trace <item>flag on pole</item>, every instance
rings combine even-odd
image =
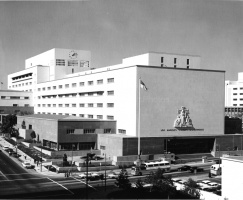
[[[146,91],[147,89],[148,91],[148,89],[142,80],[140,80],[140,87]]]

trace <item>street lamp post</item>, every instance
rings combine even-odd
[[[41,165],[41,173],[42,171],[42,144],[41,147],[41,161],[40,159]]]

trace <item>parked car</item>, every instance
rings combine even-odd
[[[177,170],[180,171],[189,171],[191,168],[191,166],[185,165],[183,166],[178,168]]]
[[[26,161],[22,163],[23,167],[27,169],[32,169],[33,167],[30,162]]]
[[[113,172],[107,174],[107,178],[114,179],[118,177],[119,175],[119,173]]]
[[[8,146],[4,146],[3,149],[4,151],[5,149],[5,151],[9,149],[9,147]]]
[[[188,182],[186,180],[180,180],[177,182],[184,185]]]
[[[141,182],[142,187],[145,188],[150,188],[154,185],[149,183],[143,182]],[[137,188],[138,187],[136,183],[132,183],[131,186],[133,188]]]
[[[171,180],[174,182],[178,182],[182,180],[179,178],[172,178]]]
[[[10,155],[17,158],[21,156],[22,155],[20,155],[15,152],[12,152],[8,154]]]
[[[10,156],[14,151],[14,150],[10,148],[6,150],[9,154]]]
[[[100,179],[100,175],[97,173],[92,172],[88,172],[88,175],[87,172],[85,172],[79,175],[81,179],[86,179],[87,178],[89,180],[99,180]]]

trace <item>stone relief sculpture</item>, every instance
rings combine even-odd
[[[178,114],[177,118],[174,123],[174,128],[193,128],[192,120],[191,119],[189,115],[189,111],[190,110],[186,109],[186,107],[182,106],[181,109],[178,109]]]

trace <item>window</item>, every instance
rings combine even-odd
[[[62,85],[59,85],[59,89],[62,89]]]
[[[240,93],[240,95],[243,95],[243,93]]]
[[[67,134],[74,134],[75,129],[67,129]]]
[[[56,86],[53,86],[54,91],[56,88]]]
[[[80,63],[80,67],[89,67],[89,61],[87,61],[81,60]]]
[[[51,90],[51,87],[47,87],[47,90]]]
[[[126,134],[126,130],[122,129],[118,129],[118,133],[125,134]]]
[[[29,107],[29,104],[24,104],[24,107]]]
[[[69,88],[69,84],[65,84],[65,88]]]
[[[100,149],[103,150],[107,149],[106,148],[105,146],[100,145]]]
[[[178,63],[177,62],[177,58],[174,58],[174,64]]]
[[[237,90],[237,88],[233,88],[233,90]]]
[[[53,107],[56,107],[56,104],[53,104]]]
[[[28,82],[25,84],[28,85]]]
[[[240,88],[240,90],[243,90],[243,88]]]
[[[45,87],[44,88],[43,86],[42,91],[45,91]]]
[[[72,68],[72,75],[74,72],[74,68]]]
[[[108,78],[107,81],[109,83],[114,83],[114,78]]]
[[[237,93],[233,93],[233,95],[237,95]]]
[[[20,99],[20,97],[18,96],[10,96],[10,99]]]
[[[76,83],[72,83],[72,87],[76,87],[78,85]]]
[[[84,129],[84,134],[91,133],[95,133],[95,129]]]
[[[78,66],[78,60],[68,60],[68,66]]]
[[[24,97],[24,99],[29,99],[29,97]]]
[[[240,98],[241,102],[243,99],[243,98]]]
[[[89,116],[87,117],[92,119],[93,117],[93,115],[87,115]]]
[[[103,94],[103,92],[97,92],[97,96],[102,96]]]
[[[112,120],[114,120],[114,116],[112,116],[108,115],[107,118],[107,119]]]
[[[161,57],[161,64],[165,63],[164,62],[164,57]]]
[[[32,85],[32,82],[30,82],[30,85]]]
[[[63,59],[56,59],[56,65],[59,66],[65,66],[65,60]]]
[[[48,107],[51,107],[51,104],[48,104]]]
[[[88,85],[93,85],[93,81],[88,81]]]
[[[84,114],[79,114],[80,117],[84,117]]]
[[[42,107],[45,107],[45,104],[42,104]]]
[[[69,114],[67,113],[64,114],[67,116],[69,116]]]
[[[233,104],[233,106],[237,106],[237,104]]]
[[[190,59],[187,59],[187,68],[189,68],[190,63]]]
[[[54,115],[56,115],[56,113],[51,113]]]
[[[80,86],[84,86],[84,82],[80,82],[79,85]]]
[[[97,103],[97,107],[103,107],[103,103]]]
[[[111,129],[104,129],[104,133],[111,133]]]
[[[62,104],[58,104],[59,107],[62,107]]]
[[[65,107],[69,107],[69,104],[65,104]]]
[[[76,104],[72,104],[72,107],[76,107]]]
[[[103,79],[99,80],[97,80],[97,84],[103,84]]]
[[[69,94],[67,94],[63,95],[67,98],[69,97]]]
[[[93,103],[89,103],[88,106],[89,107],[93,107]]]
[[[107,91],[107,94],[110,95],[114,95],[114,91]]]
[[[237,99],[233,99],[233,101],[237,101]]]
[[[88,96],[93,96],[93,93],[88,93]]]
[[[97,119],[103,119],[103,115],[97,115]]]
[[[107,103],[107,107],[114,107],[114,103]]]
[[[76,97],[77,96],[76,92],[75,94],[71,94],[72,97]]]
[[[6,96],[1,96],[1,99],[6,99]]]
[[[243,104],[240,104],[240,106],[243,106]]]
[[[85,107],[85,104],[81,103],[80,105],[79,103],[79,107]]]
[[[38,104],[38,107],[40,107],[40,104]]]

